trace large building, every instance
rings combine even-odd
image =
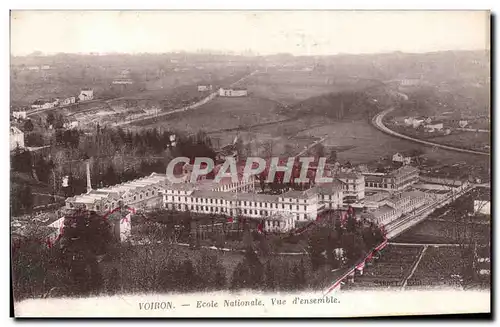
[[[163,207],[162,191],[165,189],[166,175],[153,173],[153,175],[128,182],[96,190],[90,190],[90,192],[72,197],[66,199],[66,208],[71,209],[80,208],[91,211],[95,211],[104,214],[111,211],[120,206],[127,206],[139,211]]]
[[[392,196],[384,200],[381,206],[373,212],[377,224],[382,225],[386,225],[406,214],[410,213],[416,209],[426,204],[430,199],[428,195],[421,191],[411,191],[407,192],[403,192]]]
[[[365,198],[365,177],[361,174],[354,172],[338,172],[335,176],[338,180],[342,182],[343,192],[343,203],[346,204],[354,203],[361,200]]]
[[[92,89],[82,89],[78,97],[78,98],[80,102],[85,101],[93,100],[94,96],[93,91]]]
[[[293,222],[315,220],[318,214],[326,208],[325,201],[329,208],[331,203],[339,208],[340,191],[336,188],[313,188],[303,191],[290,191],[280,195],[257,194],[248,192],[240,192],[241,189],[253,187],[253,182],[240,182],[229,191],[223,191],[220,187],[204,189],[197,184],[181,183],[169,185],[164,194],[164,204],[166,208],[176,210],[210,214],[210,213],[226,215],[232,217],[265,218],[278,215],[292,217]],[[322,200],[325,195],[327,200]]]
[[[23,148],[24,148],[24,134],[21,130],[14,126],[10,126],[10,149],[11,151],[15,149],[16,147]]]
[[[410,186],[418,181],[419,177],[419,170],[416,168],[411,166],[405,165],[400,168],[393,171],[389,173],[363,173],[365,179],[364,181],[366,190],[379,190],[393,192],[397,192],[401,191]]]

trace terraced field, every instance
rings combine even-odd
[[[366,266],[362,276],[356,275],[354,283],[347,284],[343,289],[350,290],[356,290],[376,288],[398,289],[402,287],[404,280],[408,277],[422,250],[421,246],[399,246],[389,245],[381,252],[380,257]]]

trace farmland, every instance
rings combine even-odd
[[[293,71],[287,71],[271,70],[273,71],[259,73],[247,80],[244,84],[250,91],[256,95],[275,100],[284,104],[291,105],[310,98],[330,93],[339,93],[347,91],[352,91],[361,90],[370,86],[377,85],[375,81],[353,78],[347,78],[337,79],[334,75],[315,72]]]

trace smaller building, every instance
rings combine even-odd
[[[403,164],[406,165],[410,164],[412,160],[412,157],[404,154],[405,153],[401,153],[397,152],[399,153],[394,154],[392,158],[393,163],[394,162],[398,162]]]
[[[63,127],[66,129],[74,129],[78,127],[79,126],[79,122],[77,121],[72,121],[64,123]]]
[[[420,119],[413,117],[408,117],[410,118],[406,118],[404,121],[407,126],[412,126],[413,128],[417,128],[423,124],[424,123],[424,119]]]
[[[490,209],[491,207],[490,201],[484,200],[474,200],[474,213],[482,214],[486,215],[490,215],[491,213]]]
[[[76,101],[76,97],[72,96],[73,97],[64,98],[66,99],[62,100],[61,105],[65,106],[66,105],[70,105],[75,103]]]
[[[248,95],[248,93],[247,89],[239,88],[220,88],[219,91],[219,96],[224,97],[244,97]]]
[[[460,128],[464,128],[468,125],[468,121],[466,120],[460,120],[458,124]]]
[[[14,111],[12,114],[13,117],[17,119],[26,119],[27,115],[26,116],[26,111]]]
[[[295,226],[294,220],[292,215],[287,215],[283,213],[281,214],[277,214],[270,216],[266,217],[263,221],[263,228],[265,232],[270,233],[284,233],[288,232],[294,228]]]
[[[443,123],[436,123],[434,124],[428,124],[424,126],[425,129],[430,132],[438,131],[442,131],[444,127]]]
[[[16,147],[23,148],[24,148],[24,133],[18,128],[14,126],[10,126],[10,149],[11,151],[15,149]]]
[[[210,91],[212,90],[212,85],[198,85],[198,90],[199,92]]]
[[[93,89],[82,89],[78,97],[79,101],[86,101],[93,100],[94,96],[93,91]]]

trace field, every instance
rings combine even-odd
[[[490,142],[491,134],[489,133],[477,132],[462,132],[451,135],[432,137],[428,137],[427,140],[438,143],[457,147],[462,148],[471,149],[486,152],[490,152]]]
[[[275,101],[250,96],[242,98],[223,98],[219,97],[197,109],[167,116],[158,119],[158,121],[151,124],[148,122],[139,122],[131,125],[153,128],[154,127],[175,130],[179,130],[191,133],[195,133],[200,130],[207,132],[215,132],[233,128],[243,128],[257,124],[273,122],[285,119],[287,118],[277,113],[278,106]]]
[[[423,247],[398,246],[388,245],[381,253],[379,258],[365,266],[364,273],[360,276],[356,276],[353,284],[348,284],[346,288],[349,290],[356,290],[374,288],[379,288],[400,289],[403,285],[405,278],[407,278]]]
[[[425,252],[414,273],[407,283],[407,285],[410,289],[424,287],[444,287],[448,288],[453,287],[461,287],[460,279],[458,276],[462,275],[462,266],[460,250],[458,247],[428,247]]]
[[[368,80],[353,78],[346,78],[338,79],[332,74],[326,74],[317,72],[293,71],[284,71],[274,70],[271,72],[264,72],[254,75],[244,83],[249,90],[256,95],[272,99],[284,104],[291,105],[309,98],[318,96],[324,94],[358,90],[377,84],[372,81]]]

